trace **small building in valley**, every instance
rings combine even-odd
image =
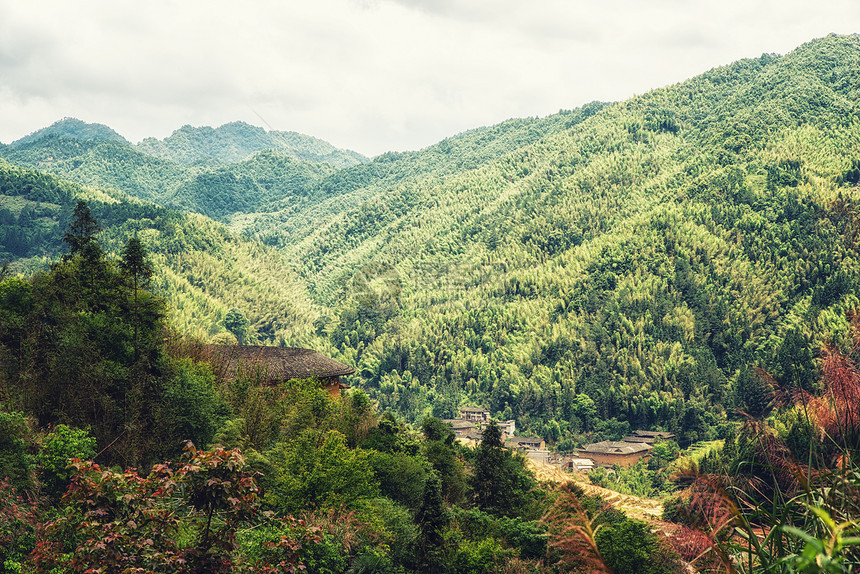
[[[593,469],[595,464],[594,461],[588,458],[570,458],[562,464],[562,469],[571,472],[589,472]]]
[[[637,443],[610,441],[603,441],[590,444],[578,449],[578,453],[581,458],[589,458],[598,464],[607,466],[616,465],[626,467],[634,465],[641,459],[647,460],[650,456],[651,446],[643,443]]]
[[[651,445],[660,440],[674,440],[676,436],[674,433],[661,431],[634,430],[632,434],[627,436],[622,439],[623,442],[636,443],[642,443]]]
[[[490,421],[490,413],[487,409],[470,407],[460,407],[460,418],[463,420],[475,421],[481,423]]]
[[[355,373],[354,368],[334,360],[314,350],[301,348],[245,345],[204,345],[202,354],[213,366],[218,376],[226,380],[234,380],[241,375],[256,378],[267,384],[273,385],[293,379],[302,379],[317,378],[328,392],[334,396],[338,396],[341,390],[349,387],[339,378]]]
[[[545,450],[546,446],[545,441],[540,438],[516,436],[510,436],[505,441],[505,445],[507,448],[524,451],[537,450]]]
[[[456,437],[459,438],[465,437],[466,434],[471,432],[477,430],[475,423],[471,421],[460,419],[445,419],[444,422],[450,425]]]

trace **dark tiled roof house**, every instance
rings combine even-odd
[[[676,434],[669,432],[657,431],[635,430],[631,435],[627,436],[622,439],[623,442],[638,443],[653,444],[660,440],[671,440],[675,439]]]
[[[635,464],[643,457],[650,457],[651,446],[647,444],[610,441],[604,441],[587,445],[577,450],[579,456],[592,459],[597,463],[607,465],[631,466]]]
[[[341,389],[349,387],[340,381],[340,377],[349,375],[355,372],[354,368],[334,360],[314,350],[301,348],[242,345],[204,345],[203,354],[213,365],[218,375],[224,379],[231,380],[242,374],[261,378],[269,384],[275,384],[292,379],[300,379],[317,378],[333,396],[338,396]]]

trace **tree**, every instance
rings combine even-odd
[[[244,312],[235,307],[230,309],[225,318],[224,323],[225,328],[235,336],[239,344],[245,344],[248,332],[249,322]]]
[[[503,446],[501,430],[496,421],[491,421],[483,430],[481,444],[476,448],[472,486],[476,504],[486,512],[499,515],[511,515],[523,510],[526,502],[526,494],[536,483],[525,466],[522,457],[515,456]]]
[[[129,240],[122,254],[122,258],[120,262],[120,268],[130,281],[133,292],[134,306],[134,349],[135,359],[139,359],[139,342],[140,306],[139,289],[146,288],[153,274],[153,267],[146,250],[137,236]]]
[[[736,399],[738,406],[751,416],[758,418],[764,416],[770,408],[773,397],[773,387],[769,375],[760,369],[744,368],[739,371],[735,385]]]
[[[416,521],[420,529],[420,542],[419,549],[422,566],[426,572],[441,572],[441,567],[439,563],[439,556],[444,542],[443,532],[449,521],[449,517],[442,498],[441,483],[435,472],[431,472],[424,486],[423,500],[416,516]]]
[[[457,456],[454,442],[455,436],[450,426],[439,419],[434,417],[426,417],[422,424],[422,431],[425,437],[425,442],[423,446],[423,453],[432,466],[440,481],[443,495],[448,504],[460,504],[465,497],[466,486],[465,473],[463,464]]]
[[[573,407],[573,412],[582,422],[584,431],[588,432],[593,426],[593,422],[596,418],[597,414],[596,406],[594,402],[588,395],[582,394],[577,394],[575,397]]]
[[[99,225],[92,215],[89,208],[84,200],[79,200],[74,210],[73,219],[69,226],[69,231],[65,233],[63,241],[68,244],[70,248],[69,257],[76,255],[92,242],[96,235],[101,229]]]

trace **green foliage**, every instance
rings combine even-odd
[[[428,474],[425,463],[421,458],[401,453],[392,454],[374,451],[368,451],[369,460],[374,476],[380,487],[380,493],[407,508],[417,511],[421,506]]]
[[[22,412],[0,410],[0,477],[14,487],[23,488],[32,488],[34,484],[34,459],[31,448],[32,440],[32,432],[25,416]]]
[[[512,551],[503,547],[497,539],[490,537],[483,538],[476,540],[458,540],[456,531],[452,531],[446,542],[450,549],[444,561],[443,571],[459,574],[487,574],[499,571],[505,560],[513,555]]]
[[[212,372],[207,365],[195,364],[189,359],[172,361],[170,368],[171,376],[164,381],[160,394],[157,415],[158,434],[166,443],[173,442],[172,445],[165,444],[168,453],[176,450],[187,442],[204,445],[211,444],[216,430],[224,420],[228,412],[227,408],[215,391]]]
[[[605,522],[596,532],[595,539],[597,546],[607,565],[617,574],[667,574],[679,572],[684,568],[678,556],[659,545],[657,538],[650,530],[649,526],[642,522],[630,519],[624,518]]]
[[[501,431],[496,422],[492,421],[483,428],[482,440],[476,450],[473,465],[473,474],[470,481],[476,504],[486,512],[499,515],[513,515],[520,514],[527,510],[530,490],[537,485],[530,471],[526,469],[524,459],[504,448],[501,439]]]
[[[376,426],[370,430],[366,439],[359,444],[362,448],[375,450],[384,453],[403,453],[407,455],[414,455],[418,453],[420,446],[418,440],[408,430],[403,423],[400,422],[388,411],[378,421]]]
[[[43,491],[50,496],[58,500],[65,491],[73,474],[73,470],[70,465],[72,459],[87,460],[93,459],[96,454],[96,439],[83,429],[73,428],[60,424],[45,436],[42,442],[42,447],[36,458],[38,464],[41,471],[41,480]]]
[[[85,201],[79,200],[74,210],[73,218],[69,226],[69,230],[65,235],[63,239],[69,246],[69,252],[68,257],[72,258],[76,255],[83,252],[94,240],[96,235],[101,229],[88,208]]]
[[[416,523],[419,527],[420,535],[418,546],[419,554],[418,563],[422,570],[430,572],[437,572],[442,566],[442,556],[445,543],[444,536],[449,520],[449,516],[443,502],[440,480],[434,473],[430,473],[424,485],[421,505],[416,514]]]
[[[476,541],[488,538],[492,538],[504,542],[507,547],[514,549],[521,558],[532,559],[539,559],[544,557],[547,551],[546,530],[536,521],[528,521],[518,517],[499,517],[488,514],[477,509],[464,509],[457,507],[452,507],[452,519],[463,536]]]
[[[275,465],[276,473],[268,478],[266,500],[269,505],[284,513],[296,512],[303,509],[325,506],[354,508],[361,500],[375,497],[379,491],[379,485],[374,476],[368,453],[358,450],[349,450],[344,435],[334,430],[323,433],[309,428],[290,443],[280,443],[266,454]]]
[[[422,453],[431,465],[441,482],[443,496],[447,503],[451,505],[462,504],[465,500],[468,487],[464,464],[454,440],[454,434],[449,425],[434,417],[426,417],[422,424],[422,430],[425,440],[422,446]]]
[[[35,546],[37,537],[36,532],[39,522],[40,514],[36,504],[32,500],[26,500],[19,490],[8,481],[4,479],[0,481],[0,571],[4,574],[18,574],[23,571],[23,566],[27,561],[28,556]]]
[[[224,450],[198,451],[190,444],[186,463],[172,467],[166,464],[156,465],[147,477],[141,477],[132,470],[121,472],[101,468],[94,463],[74,462],[76,471],[69,489],[63,499],[65,513],[47,525],[44,540],[39,543],[33,556],[36,572],[50,572],[57,568],[71,572],[87,572],[97,567],[106,572],[119,572],[141,568],[151,572],[231,572],[236,529],[255,515],[257,508],[257,488],[252,477],[243,472],[244,460],[239,453]],[[179,543],[179,531],[191,532],[191,538],[185,546]]]
[[[248,343],[248,332],[249,322],[246,316],[240,309],[232,308],[227,314],[224,321],[225,328],[235,336],[238,343],[239,344],[243,345]]]

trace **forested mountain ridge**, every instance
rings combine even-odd
[[[105,140],[119,141],[128,143],[126,139],[111,128],[102,124],[92,123],[87,123],[75,118],[64,118],[47,127],[38,130],[11,143],[10,148],[31,143],[47,137],[57,137],[84,141]]]
[[[812,357],[797,350],[846,332],[845,311],[857,305],[857,273],[852,180],[858,149],[857,87],[860,83],[860,42],[856,36],[832,36],[811,42],[784,57],[767,55],[712,70],[697,78],[607,107],[568,128],[554,130],[469,170],[452,170],[444,177],[410,176],[376,188],[373,181],[350,192],[361,200],[357,207],[338,212],[316,204],[311,211],[255,217],[249,228],[272,244],[282,244],[317,300],[336,313],[326,330],[346,361],[359,365],[361,377],[384,405],[418,418],[426,410],[449,417],[462,402],[485,405],[501,417],[514,417],[552,441],[599,425],[612,436],[626,425],[667,427],[690,440],[713,433],[724,407],[759,410],[760,391],[747,375],[746,366],[757,364],[769,369],[781,385],[806,385],[814,370]],[[594,414],[580,402],[581,395],[594,400]],[[300,217],[306,233],[294,233]]]
[[[317,181],[335,172],[336,168],[321,156],[311,161],[282,155],[282,149],[264,149],[237,163],[222,163],[215,161],[199,165],[187,165],[168,159],[162,159],[142,152],[127,142],[113,139],[85,138],[79,134],[69,137],[63,132],[47,128],[49,133],[37,139],[29,139],[0,149],[0,154],[10,162],[48,172],[84,185],[116,190],[133,197],[155,202],[168,207],[200,213],[219,220],[238,212],[254,212],[273,202],[287,198],[297,202],[307,196]],[[331,145],[313,139],[314,144],[325,150]]]
[[[860,43],[857,36],[831,36],[808,43],[786,56],[767,55],[715,69],[693,79],[616,104],[596,104],[546,117],[515,120],[461,134],[418,152],[384,154],[370,162],[339,170],[318,164],[296,163],[270,151],[243,162],[215,168],[189,166],[148,156],[116,142],[71,142],[60,137],[2,151],[10,161],[33,165],[94,185],[128,189],[131,194],[228,220],[232,230],[282,250],[241,247],[285,262],[260,264],[254,280],[243,278],[248,259],[234,265],[236,283],[277,285],[283,272],[301,319],[290,326],[265,327],[282,312],[269,301],[235,298],[265,342],[279,340],[272,332],[325,338],[338,358],[359,368],[354,383],[363,384],[381,404],[417,421],[427,413],[451,417],[459,404],[480,404],[567,449],[586,436],[616,437],[631,426],[664,427],[687,441],[715,436],[727,409],[766,410],[767,385],[809,386],[816,368],[809,348],[847,333],[846,311],[858,305],[855,202],[860,140],[857,99],[860,82]],[[170,272],[199,289],[218,263],[179,251]],[[766,368],[775,378],[766,384],[749,374],[752,364]],[[158,181],[171,189],[157,196]],[[279,208],[260,213],[261,204]]]
[[[318,313],[281,255],[272,249],[241,240],[219,224],[201,216],[177,212],[150,203],[73,184],[44,173],[12,166],[0,159],[0,263],[12,262],[9,271],[29,274],[57,260],[64,250],[62,240],[77,200],[85,198],[94,217],[103,229],[99,237],[107,253],[116,257],[131,237],[138,237],[150,251],[155,270],[152,287],[167,299],[173,326],[182,334],[207,340],[228,335],[223,322],[230,309],[237,308],[251,317],[251,326],[261,340],[271,343],[311,344],[316,341],[312,324]]]

